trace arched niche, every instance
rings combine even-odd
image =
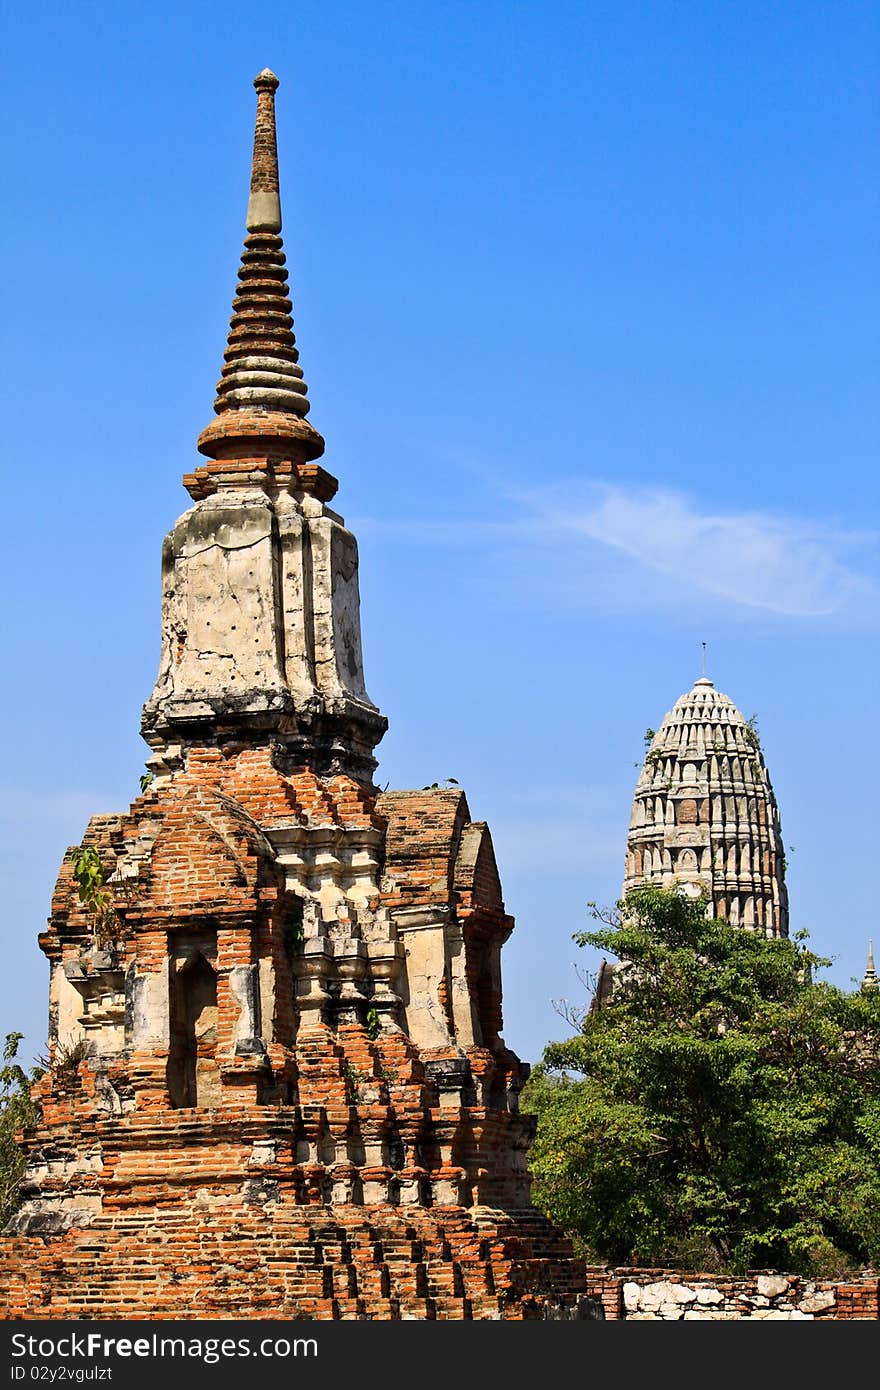
[[[202,949],[187,951],[185,943],[180,943],[171,958],[171,973],[169,995],[169,1054],[167,1068],[167,1080],[169,1099],[173,1108],[214,1108],[220,1104],[221,1085],[217,1054],[217,975],[214,967]]]

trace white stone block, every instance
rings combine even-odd
[[[833,1291],[827,1291],[820,1291],[803,1298],[798,1305],[801,1312],[807,1314],[814,1314],[834,1306],[837,1301]]]
[[[639,1308],[641,1300],[641,1288],[636,1282],[626,1281],[623,1286],[623,1296],[624,1306],[627,1312],[634,1312]]]
[[[699,1305],[708,1306],[716,1306],[724,1303],[724,1297],[719,1290],[712,1288],[704,1288],[696,1289],[696,1300]]]
[[[759,1294],[771,1299],[787,1293],[789,1286],[789,1280],[784,1276],[769,1275],[771,1276],[757,1276],[757,1290]]]

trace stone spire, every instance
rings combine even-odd
[[[709,913],[774,936],[788,935],[788,907],[779,813],[754,722],[746,720],[730,699],[703,676],[680,698],[653,735],[636,787],[627,847],[624,890],[647,880],[709,892]]]
[[[375,766],[373,751],[388,723],[366,694],[361,648],[357,543],[341,517],[324,505],[336,494],[337,480],[313,461],[323,453],[324,441],[305,419],[309,404],[294,338],[282,242],[274,103],[278,79],[266,69],[255,80],[257,109],[247,228],[223,369],[214,404],[215,418],[198,438],[198,450],[209,459],[183,479],[195,503],[166,539],[163,555],[162,650],[157,684],[143,711],[142,733],[154,752],[150,765],[160,775],[184,764],[191,748],[243,740],[252,744],[276,740],[289,753],[323,771],[336,770],[369,781]]]
[[[257,101],[253,157],[244,246],[222,373],[213,407],[218,418],[203,430],[198,441],[199,451],[213,459],[241,459],[306,463],[323,455],[324,439],[304,420],[310,406],[295,341],[283,247],[274,102],[279,80],[268,68],[254,79]],[[205,495],[202,469],[195,479],[184,480],[195,497]]]
[[[873,942],[869,941],[867,964],[865,974],[863,978],[862,985],[862,990],[872,990],[878,988],[878,981],[874,963],[873,946]]]

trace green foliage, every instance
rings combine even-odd
[[[124,924],[116,908],[113,895],[106,886],[106,870],[96,846],[86,846],[75,849],[72,864],[73,876],[77,886],[79,900],[83,905],[91,924],[95,945],[100,948],[115,944],[124,934]]]
[[[353,1065],[350,1061],[345,1061],[343,1072],[347,1103],[353,1106],[361,1099],[361,1086],[368,1079],[366,1075]]]
[[[645,749],[645,756],[644,761],[648,764],[652,765],[658,761],[662,755],[660,750],[649,751],[652,742],[656,735],[656,731],[653,728],[647,727],[643,736],[643,740]],[[637,761],[633,764],[637,769],[642,765]]]
[[[55,1047],[51,1061],[51,1068],[55,1075],[71,1079],[75,1077],[79,1066],[86,1056],[85,1040],[81,1038],[68,1044],[59,1043]],[[50,1064],[48,1059],[41,1057],[40,1061],[48,1069]]]
[[[74,854],[72,864],[74,878],[77,884],[80,901],[87,905],[92,905],[99,890],[104,886],[105,872],[99,852],[95,846],[78,847]]]
[[[154,780],[154,773],[148,770],[139,777],[139,785],[141,793],[145,793]]]
[[[35,1111],[30,1094],[30,1086],[41,1076],[41,1070],[35,1067],[28,1074],[17,1061],[18,1047],[23,1034],[11,1031],[6,1036],[2,1052],[2,1065],[0,1069],[0,1228],[11,1217],[19,1203],[19,1186],[24,1166],[24,1156],[15,1139],[16,1131],[32,1124],[35,1119]]]
[[[758,718],[756,714],[752,714],[745,724],[744,735],[746,739],[753,747],[756,751],[760,751],[760,738],[758,726]],[[757,766],[756,760],[751,760],[753,768]]]
[[[365,1029],[371,1040],[375,1040],[379,1035],[381,1031],[381,1024],[379,1014],[374,1006],[371,1004],[366,1008],[365,1019]]]
[[[598,914],[602,925],[574,938],[622,961],[610,1001],[585,1016],[574,1038],[548,1046],[523,1095],[523,1107],[538,1113],[539,1125],[532,1159],[536,1200],[597,1259],[614,1263],[667,1264],[735,1271],[768,1266],[816,1276],[843,1274],[880,1260],[880,991],[846,994],[815,977],[828,963],[798,941],[774,940],[705,916],[705,902],[648,883],[632,890],[615,914]]]
[[[299,955],[302,951],[305,938],[304,923],[301,911],[288,913],[283,924],[283,941],[285,950],[289,956]]]

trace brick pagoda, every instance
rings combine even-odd
[[[526,1070],[502,1040],[500,949],[510,933],[488,826],[473,820],[460,790],[384,792],[373,786],[374,752],[387,724],[365,690],[361,652],[356,541],[331,505],[338,483],[319,463],[325,443],[306,418],[310,407],[295,344],[282,243],[274,112],[276,77],[266,70],[257,77],[257,117],[247,231],[214,418],[197,441],[203,462],[183,479],[193,502],[166,539],[163,551],[162,648],[158,680],[142,714],[152,780],[126,813],[92,818],[81,845],[65,855],[41,947],[50,962],[50,1069],[34,1090],[41,1120],[23,1139],[28,1161],[21,1207],[0,1241],[0,1302],[12,1318],[151,1317],[353,1319],[514,1319],[576,1315],[586,1275],[564,1238],[530,1205],[526,1158],[534,1123],[517,1105]],[[75,869],[83,848],[96,850],[111,906],[101,914],[79,890]]]

